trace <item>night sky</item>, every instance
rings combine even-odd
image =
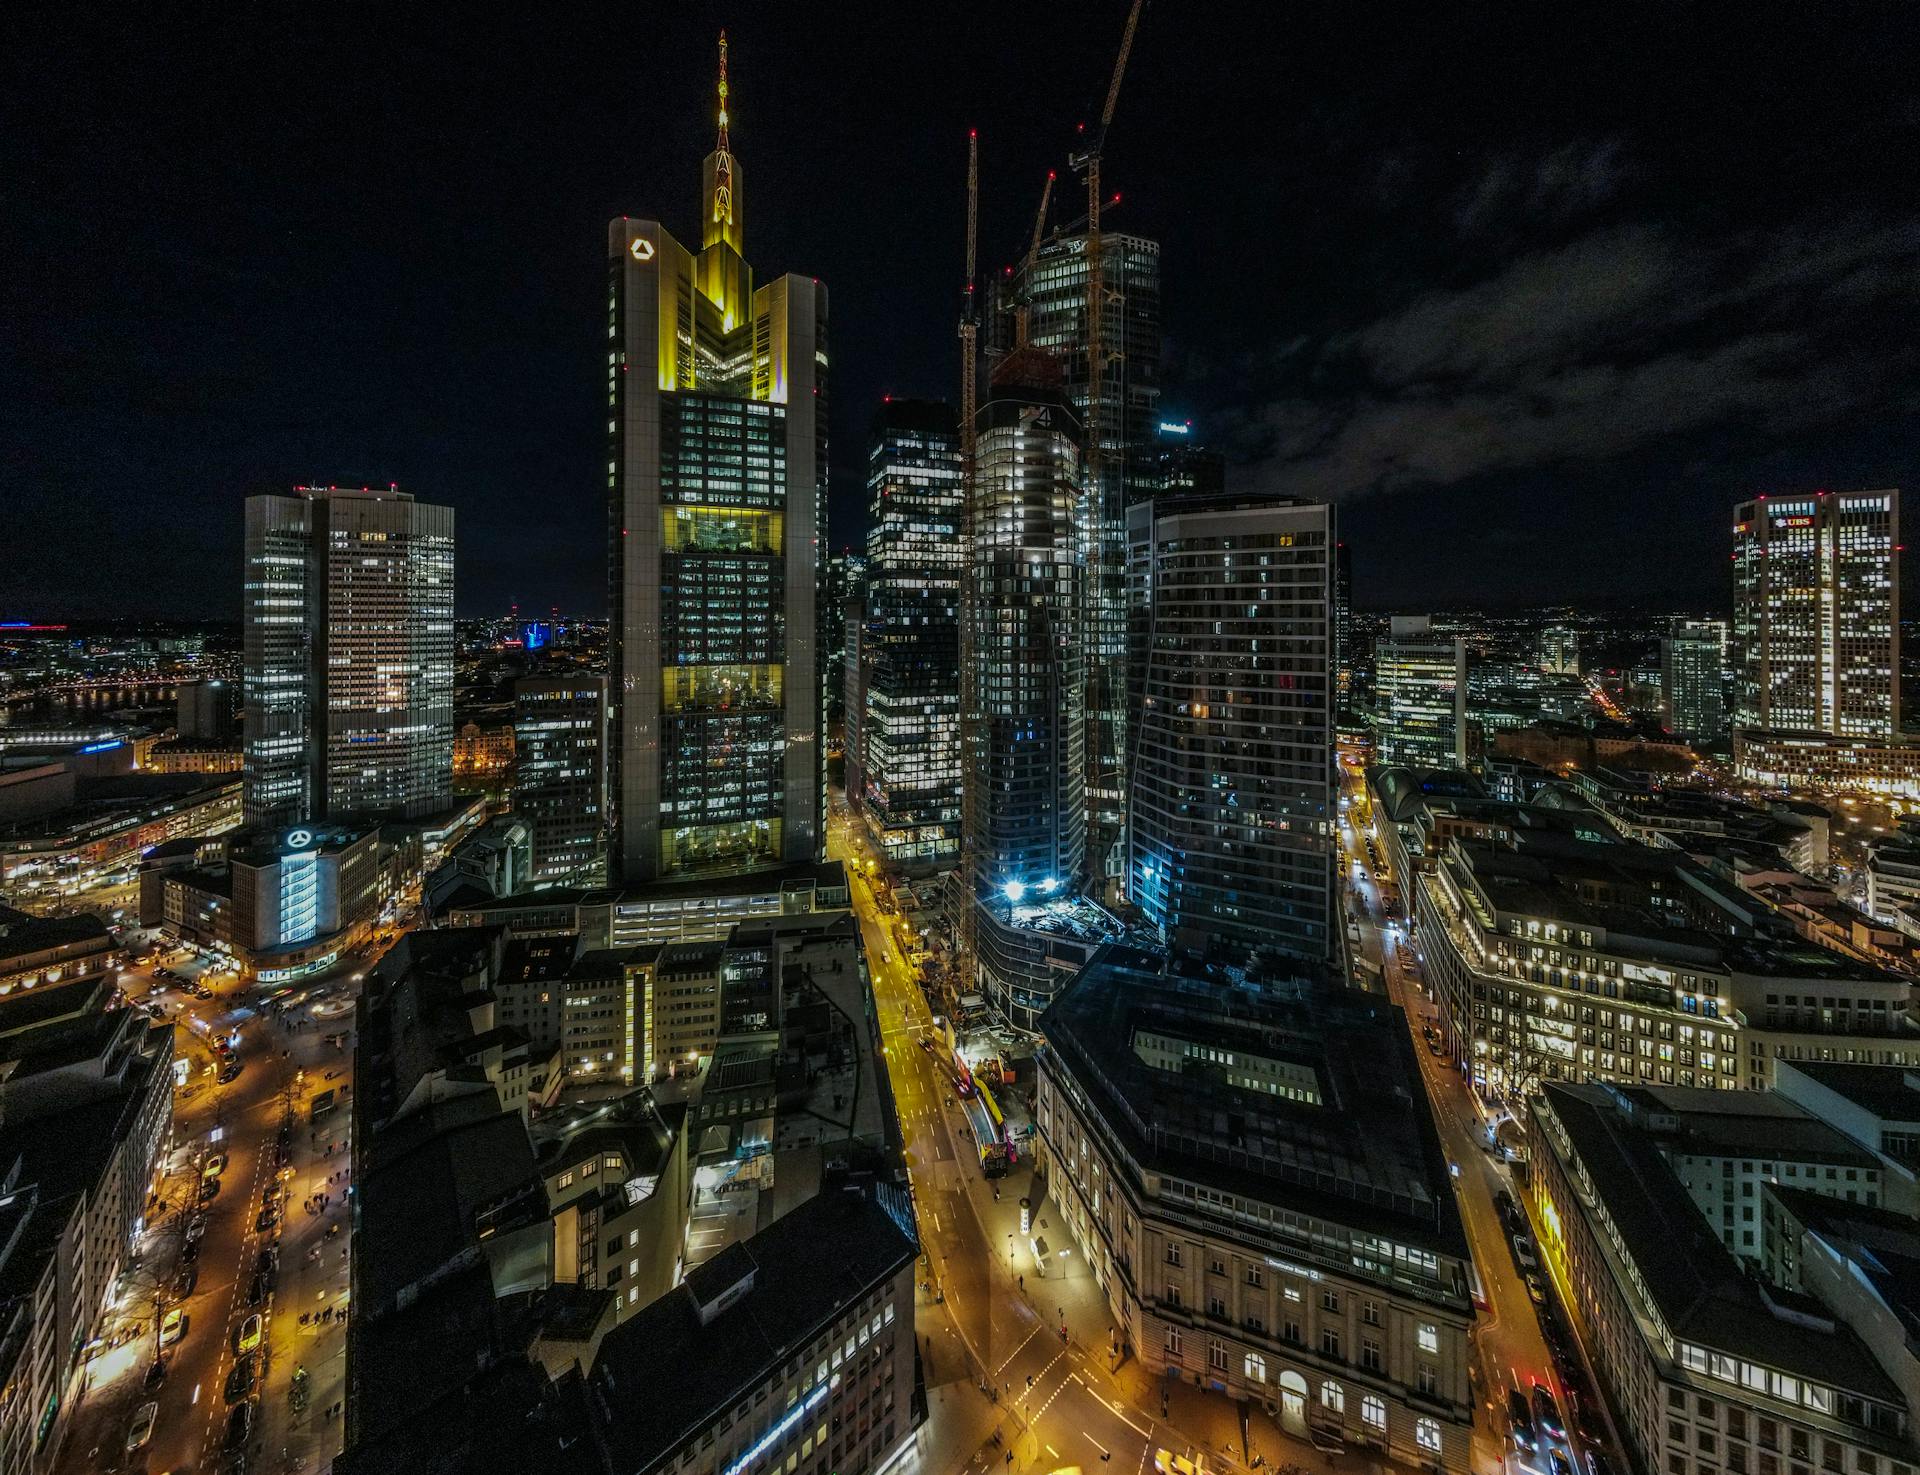
[[[517,21],[474,6],[12,6],[0,24],[0,618],[238,614],[242,498],[297,483],[388,483],[458,508],[460,612],[604,608],[601,363],[606,219],[650,214],[696,246],[701,157],[712,147],[713,36],[729,28],[748,256],[762,281],[788,269],[822,277],[832,290],[834,546],[862,540],[865,428],[881,394],[955,394],[966,129],[982,133],[982,266],[995,271],[1020,250],[1044,178],[1103,95],[1125,3],[655,6],[539,6]],[[1911,71],[1920,24],[1911,6],[1216,6],[1159,1],[1147,10],[1107,152],[1107,181],[1125,197],[1108,224],[1162,239],[1169,352],[1165,406],[1229,452],[1237,486],[1340,499],[1362,606],[1600,598],[1723,604],[1731,505],[1755,490],[1915,484],[1920,438],[1920,114]]]

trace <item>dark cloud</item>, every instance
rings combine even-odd
[[[1769,233],[1706,237],[1644,222],[1596,228],[1558,247],[1524,252],[1467,286],[1416,291],[1395,311],[1265,362],[1273,394],[1242,409],[1235,436],[1252,454],[1255,484],[1299,495],[1339,497],[1412,485],[1454,485],[1487,474],[1627,455],[1670,436],[1736,425],[1763,439],[1792,434],[1879,409],[1912,407],[1915,358],[1911,328],[1920,223],[1822,216]],[[1609,150],[1557,152],[1533,170],[1497,165],[1464,209],[1482,228],[1520,201],[1561,217],[1605,199],[1618,172]]]

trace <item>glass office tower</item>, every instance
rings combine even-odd
[[[817,634],[821,535],[827,483],[827,290],[814,278],[789,274],[757,288],[743,255],[743,174],[729,147],[723,42],[717,147],[706,159],[700,249],[690,251],[655,221],[620,217],[609,226],[606,391],[610,571],[612,852],[619,878],[629,883],[816,861],[824,843],[823,717],[826,669]]]
[[[1141,463],[1149,456],[1157,433],[1162,349],[1161,258],[1159,243],[1141,236],[1102,231],[1102,279],[1107,296],[1100,332],[1107,362],[1097,376],[1088,372],[1087,263],[1085,233],[1055,235],[996,288],[1003,310],[995,313],[995,332],[1004,339],[1015,302],[1025,307],[1029,345],[1058,357],[1068,400],[1084,428],[1096,379],[1099,385],[1100,486],[1084,488],[1079,533],[1088,571],[1082,594],[1088,709],[1087,788],[1089,863],[1095,877],[1118,876],[1124,811],[1127,505],[1151,488],[1152,471]]]
[[[865,616],[865,711],[860,718],[862,791],[858,797],[869,828],[890,863],[908,870],[942,870],[958,861],[961,833],[959,606],[964,563],[962,467],[955,413],[944,401],[888,400],[875,418],[868,460],[869,522]]]
[[[1275,953],[1325,962],[1331,956],[1335,902],[1333,814],[1334,659],[1333,512],[1326,504],[1219,497],[1156,498],[1129,508],[1130,678],[1128,832],[1128,895],[1167,944],[1184,954],[1232,964]]]
[[[249,827],[276,827],[336,818],[417,818],[447,808],[452,803],[454,509],[422,503],[396,489],[305,488],[248,498],[246,505],[244,619],[244,804]]]
[[[513,810],[528,822],[531,840],[530,876],[535,888],[604,885],[607,878],[607,694],[605,678],[591,673],[520,678],[514,685],[515,776]]]

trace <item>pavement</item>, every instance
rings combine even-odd
[[[325,1469],[341,1446],[342,1424],[325,1410],[344,1396],[347,1230],[327,1234],[347,1213],[344,1090],[351,1090],[348,1005],[371,953],[353,955],[332,975],[269,1002],[178,949],[123,971],[120,989],[131,1000],[157,1002],[176,1028],[176,1055],[189,1063],[187,1081],[176,1093],[174,1131],[161,1157],[165,1170],[145,1234],[101,1335],[106,1349],[88,1367],[54,1467],[61,1472],[216,1469],[229,1416],[224,1384],[235,1359],[235,1338],[250,1315],[262,1318],[256,1420],[249,1446],[249,1470],[284,1475]],[[166,1310],[182,1310],[186,1333],[164,1352],[166,1378],[156,1391],[143,1387]],[[125,1450],[126,1430],[137,1409],[148,1400],[159,1404],[152,1440],[132,1457]],[[212,1038],[237,1035],[241,1073],[231,1084],[219,1085]],[[204,1213],[192,1290],[177,1297],[189,1223]],[[213,996],[203,1001],[153,975],[158,965],[210,986]],[[217,1195],[202,1205],[198,1195],[206,1163],[215,1153],[226,1156]],[[316,1127],[307,1121],[312,1097],[330,1088],[342,1104]],[[291,1380],[300,1366],[308,1371],[309,1395],[304,1412],[292,1408]],[[278,1246],[278,1272],[254,1284],[269,1245]],[[277,1133],[292,1113],[285,1167],[276,1162]],[[279,1206],[277,1221],[261,1228],[260,1213],[271,1191]],[[328,1194],[326,1209],[306,1212],[305,1200]]]

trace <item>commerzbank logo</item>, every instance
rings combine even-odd
[[[630,253],[636,261],[643,262],[649,261],[654,258],[655,248],[652,242],[642,238],[636,238],[630,242]]]

